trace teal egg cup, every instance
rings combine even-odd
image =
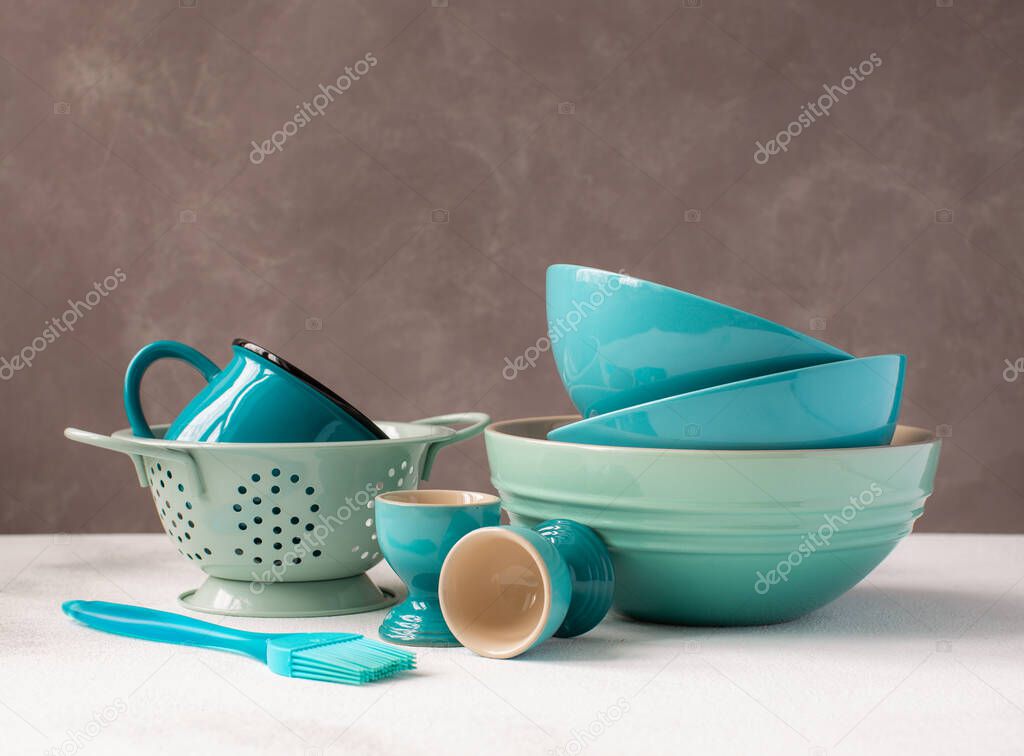
[[[584,634],[600,623],[611,607],[615,581],[611,558],[603,542],[592,529],[567,519],[552,519],[532,527],[491,527],[478,529],[463,537],[450,552],[441,571],[439,593],[441,608],[448,627],[461,644],[480,655],[493,658],[511,658],[523,654],[553,636],[567,638]]]
[[[461,644],[450,631],[442,614],[438,593],[440,575],[445,559],[457,542],[469,533],[483,527],[496,526],[500,523],[500,500],[492,495],[462,491],[430,490],[384,492],[376,497],[376,529],[381,551],[385,559],[407,586],[408,598],[390,610],[379,628],[379,636],[388,642],[405,645],[447,647]]]

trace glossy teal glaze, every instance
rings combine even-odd
[[[549,604],[550,609],[543,624],[526,650],[533,648],[552,637],[562,627],[572,602],[573,594],[573,581],[568,565],[553,542],[531,528],[511,526],[507,529],[531,545],[540,556],[547,571],[550,588]]]
[[[463,645],[481,655],[496,658],[514,658],[552,637],[572,637],[589,631],[603,619],[611,606],[615,579],[610,555],[601,540],[590,528],[570,520],[555,519],[531,527],[492,527],[475,530],[460,540],[450,552],[441,571],[439,594],[442,611],[451,631]]]
[[[438,584],[440,572],[446,556],[459,539],[477,528],[497,525],[500,520],[500,501],[494,496],[465,492],[406,492],[422,496],[400,501],[400,491],[378,495],[375,502],[377,536],[383,556],[409,589],[408,598],[389,612],[379,629],[380,637],[393,643],[424,646],[458,646],[459,642],[450,631],[442,615],[438,599]],[[442,505],[426,501],[432,493],[451,494],[451,505]],[[471,503],[460,503],[458,494]]]
[[[613,446],[717,450],[846,448],[889,444],[895,429],[903,390],[905,356],[884,355],[808,367],[703,389],[592,417],[557,428],[547,435],[552,441]]]
[[[813,338],[751,314],[679,290],[619,274],[573,265],[552,265],[547,272],[547,313],[552,352],[561,378],[574,405],[587,417],[695,390],[797,368],[849,359],[851,355]]]
[[[929,432],[900,425],[890,446],[841,449],[769,451],[719,451],[636,448],[559,443],[546,440],[548,432],[574,418],[556,417],[506,421],[491,425],[484,434],[493,483],[515,524],[529,527],[553,517],[567,517],[593,528],[607,546],[615,568],[615,609],[646,621],[701,625],[751,625],[789,620],[824,606],[864,578],[911,530],[933,488],[941,445]]]
[[[612,604],[615,582],[615,575],[611,558],[605,545],[592,529],[575,521],[564,519],[552,519],[537,524],[533,528],[540,537],[550,542],[568,569],[572,586],[572,597],[563,620],[554,633],[557,637],[569,638],[586,633],[602,621]]]
[[[240,345],[233,345],[233,358],[223,370],[192,347],[173,341],[159,341],[148,345],[138,352],[127,369],[124,387],[124,398],[129,422],[135,435],[144,438],[155,437],[143,413],[139,394],[142,378],[147,368],[159,359],[178,359],[195,367],[208,382],[168,428],[165,438],[169,440],[256,443],[325,442],[366,440],[384,438],[384,434],[352,407],[345,408],[313,385],[312,379],[304,380],[268,359]]]

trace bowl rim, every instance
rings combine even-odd
[[[551,415],[502,420],[493,422],[486,427],[484,432],[485,438],[500,436],[516,439],[521,442],[596,450],[610,453],[657,457],[669,455],[704,456],[739,456],[762,455],[781,456],[810,455],[842,455],[875,452],[886,449],[924,447],[941,444],[941,439],[936,437],[934,433],[924,428],[897,423],[892,442],[888,445],[836,448],[741,450],[685,449],[645,447],[628,447],[570,442],[531,437],[508,432],[507,428],[522,424],[542,422],[559,424],[549,429],[580,420],[581,415]],[[909,441],[897,440],[901,433],[912,435]]]

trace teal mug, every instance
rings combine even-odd
[[[376,530],[381,553],[408,588],[408,599],[390,610],[379,629],[379,637],[392,643],[421,646],[459,646],[459,642],[446,625],[438,598],[438,583],[443,564],[450,550],[463,536],[479,528],[498,525],[500,521],[500,500],[493,495],[464,491],[436,490],[411,490],[382,493],[375,498]]]
[[[611,607],[615,580],[610,554],[601,539],[591,528],[568,519],[552,519],[541,523],[532,529],[518,526],[481,528],[467,534],[451,550],[440,573],[439,594],[441,609],[448,628],[461,644],[483,657],[512,658],[530,650],[551,637],[574,637],[587,632],[601,622]]]
[[[192,347],[176,341],[156,341],[142,348],[131,361],[125,375],[124,398],[129,423],[135,436],[146,438],[155,438],[141,408],[140,389],[144,373],[155,361],[166,358],[183,361],[195,368],[207,381],[207,385],[193,398],[164,434],[166,440],[254,443],[283,443],[357,441],[388,438],[386,434],[361,412],[335,393],[283,358],[245,339],[236,339],[232,342],[233,358],[223,369]]]

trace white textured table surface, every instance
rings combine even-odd
[[[356,688],[279,678],[247,658],[113,637],[77,626],[59,612],[62,599],[83,598],[137,603],[178,612],[176,594],[201,582],[201,575],[158,535],[0,536],[0,750],[4,753],[211,753],[254,750],[277,754],[491,754],[756,753],[805,754],[888,752],[1014,754],[1024,752],[1024,536],[912,536],[867,580],[833,604],[795,623],[767,628],[700,629],[651,626],[612,616],[593,632],[574,641],[553,640],[518,661],[480,659],[464,649],[420,650],[418,673],[386,683]],[[374,636],[381,613],[311,620],[229,620],[246,629],[355,631]],[[385,564],[371,573],[383,584],[395,581]]]

